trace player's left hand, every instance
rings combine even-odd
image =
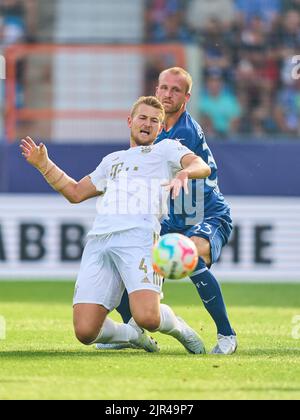
[[[188,183],[189,177],[188,172],[184,170],[183,170],[179,172],[178,173],[174,179],[168,184],[162,184],[168,188],[172,195],[172,199],[175,200],[180,194],[182,188],[183,188],[186,195],[190,194],[189,193]]]

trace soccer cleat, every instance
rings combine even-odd
[[[160,349],[157,342],[151,337],[146,334],[145,330],[141,329],[136,323],[132,317],[128,324],[137,331],[139,335],[137,339],[136,340],[132,340],[129,342],[138,348],[143,349],[147,352],[152,353],[158,352],[161,350]]]
[[[133,349],[141,349],[133,344],[129,343],[110,344],[102,344],[100,343],[95,346],[97,350],[114,350]]]
[[[140,335],[138,339],[133,342],[132,342],[136,347],[138,349],[143,349],[147,352],[152,353],[160,352],[160,349],[157,342],[151,337],[147,335],[145,331],[143,330]]]
[[[181,328],[182,329],[175,334],[171,335],[178,340],[186,349],[189,353],[194,354],[206,354],[206,352],[204,344],[202,340],[196,331],[195,331],[188,325],[187,325],[185,321],[179,317],[177,317],[178,322],[180,323]]]
[[[218,342],[214,349],[212,350],[211,354],[214,355],[230,355],[234,354],[237,350],[238,346],[237,337],[233,335],[231,336],[224,336],[219,334],[218,337]]]

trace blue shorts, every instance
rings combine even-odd
[[[212,264],[216,263],[219,259],[221,255],[222,249],[228,242],[233,229],[232,220],[229,213],[221,216],[204,219],[204,221],[188,229],[179,231],[175,229],[170,225],[168,220],[163,221],[162,225],[161,236],[172,233],[179,233],[184,235],[190,238],[193,237],[200,237],[205,239],[209,241],[211,246],[211,262]]]

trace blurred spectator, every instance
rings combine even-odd
[[[300,135],[300,81],[292,81],[294,82],[285,86],[280,90],[278,94],[277,103],[275,109],[275,119],[278,127],[281,132],[282,133],[294,135]]]
[[[34,40],[35,36],[37,9],[37,5],[36,0],[0,0],[0,46],[3,48],[11,46],[15,44],[32,41]],[[17,61],[16,70],[16,107],[21,109],[24,105],[25,83],[25,76],[26,60],[21,58]]]
[[[282,9],[282,5],[281,0],[234,0],[236,10],[238,19],[243,21],[247,24],[255,17],[260,16],[266,25],[267,23],[269,27],[279,18]]]
[[[273,57],[271,50],[263,45],[258,45],[250,46],[251,45],[245,47],[241,55],[241,59],[237,66],[236,79],[239,93],[247,96],[249,106],[258,106],[263,100],[264,102],[266,96],[271,96],[274,92],[277,86],[279,79],[279,70],[277,62]]]
[[[7,46],[25,41],[28,42],[34,41],[36,37],[37,15],[37,0],[0,0],[0,16],[2,19],[1,25],[0,42],[3,46]]]
[[[240,132],[250,134],[256,137],[263,137],[267,134],[274,134],[278,132],[276,124],[273,113],[274,107],[273,101],[271,96],[264,96],[259,104],[255,107],[249,108],[245,107],[244,112],[243,119],[242,119]]]
[[[5,46],[20,42],[24,40],[26,32],[25,15],[25,8],[23,3],[19,0],[2,0],[0,4],[0,15],[2,18],[1,44]]]
[[[172,67],[177,64],[172,61],[170,63],[167,56],[163,55],[154,55],[149,58],[146,66],[145,77],[145,82],[144,93],[147,97],[147,95],[153,95],[156,90],[160,73],[167,68]]]
[[[281,59],[281,69],[280,74],[281,78],[281,82],[285,87],[293,85],[292,73],[295,65],[292,60],[293,56],[299,55],[300,47],[300,13],[294,10],[290,10],[283,16],[281,26],[278,31],[277,46],[278,46],[280,61]],[[288,103],[283,100],[282,94],[278,96],[281,103],[283,102]],[[284,96],[287,94],[287,89],[286,92]],[[281,89],[281,93],[283,92]]]
[[[184,0],[147,0],[146,14],[145,18],[146,26],[146,41],[163,42],[171,42],[176,41],[183,42],[187,42],[192,40],[190,31],[186,24],[186,22],[184,10],[185,4]]]
[[[221,21],[216,18],[212,18],[206,22],[205,29],[202,34],[202,40],[201,45],[204,51],[204,58],[205,76],[211,72],[221,70],[223,76],[228,82],[231,77],[232,59],[229,46],[224,37],[223,29]]]
[[[283,49],[283,53],[285,48],[289,49],[300,48],[300,13],[294,10],[290,10],[283,16],[281,25],[278,29],[277,38],[278,45]]]
[[[241,107],[236,97],[224,87],[224,84],[220,74],[216,72],[209,75],[206,86],[206,90],[200,98],[200,104],[199,108],[202,118],[202,123],[209,135],[225,137],[238,131],[239,125],[239,120],[241,116]]]
[[[160,29],[157,33],[157,38],[155,39],[159,42],[180,42],[184,43],[188,42],[192,40],[191,34],[189,33],[187,29],[184,25],[182,21],[182,14],[174,13],[169,16],[164,22]]]
[[[290,10],[295,10],[299,12],[300,12],[300,0],[282,0],[282,4],[283,10],[284,13]]]
[[[257,16],[255,16],[249,23],[249,24],[242,29],[241,34],[241,42],[242,46],[249,47],[261,46],[266,44],[266,36],[267,34],[266,27],[261,17]]]
[[[295,64],[293,61],[293,57],[298,55],[299,56],[297,49],[285,49],[284,52],[285,53],[282,61],[281,70],[281,75],[280,73],[281,78],[281,82],[285,85],[289,85],[293,83],[293,74],[295,66]]]
[[[221,22],[224,28],[229,28],[234,19],[234,5],[232,0],[190,0],[187,10],[187,22],[190,28],[194,31],[198,33],[205,28],[206,30],[206,26],[212,19],[216,19]]]

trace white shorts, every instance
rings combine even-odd
[[[154,272],[152,264],[152,251],[154,240],[153,232],[144,229],[136,228],[129,230],[90,238],[85,248],[78,277],[75,288],[74,305],[79,304],[96,304],[104,306],[107,310],[111,311],[119,306],[126,287],[128,294],[142,290],[151,290],[160,294],[161,292],[163,280],[159,275]]]

